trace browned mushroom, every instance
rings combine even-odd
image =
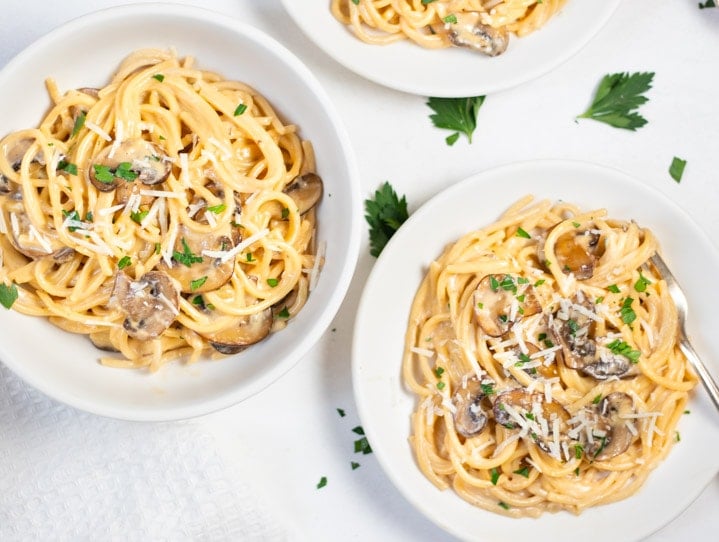
[[[502,54],[507,48],[509,41],[509,34],[504,27],[496,28],[481,22],[481,12],[468,11],[454,13],[454,19],[444,18],[444,26],[434,25],[433,29],[438,33],[444,32],[452,45],[459,47],[465,47],[493,57]]]
[[[179,301],[179,293],[171,278],[159,271],[151,271],[134,281],[125,272],[118,272],[111,298],[119,307],[126,316],[122,326],[130,336],[140,340],[156,338],[170,326],[178,313]]]
[[[220,258],[203,255],[203,251],[227,251],[234,247],[229,224],[220,228],[218,232],[207,234],[193,231],[184,225],[179,225],[177,239],[173,251],[192,257],[179,261],[173,259],[169,267],[164,260],[159,264],[160,268],[179,283],[182,293],[200,293],[215,290],[219,288],[230,280],[234,272],[235,263],[233,258],[224,261]]]
[[[475,374],[466,378],[463,383],[453,396],[452,400],[455,410],[453,417],[455,430],[464,437],[472,437],[482,432],[486,425],[488,417],[485,411],[482,407],[482,403],[486,396],[486,394],[479,380]]]
[[[474,293],[474,312],[478,324],[486,334],[492,337],[498,337],[506,333],[519,318],[530,316],[542,311],[531,284],[520,285],[516,277],[510,274],[498,275],[491,274],[482,278]],[[517,304],[514,317],[512,318],[512,306],[516,302]]]
[[[6,161],[15,173],[20,170],[22,160],[32,144],[35,143],[33,139],[27,138],[19,141],[11,147],[4,147],[2,151],[5,155]],[[18,185],[13,185],[9,177],[0,172],[0,194],[8,194],[16,189]],[[31,160],[31,164],[36,164],[35,167],[44,166],[45,162],[42,153],[37,153]]]
[[[315,173],[305,173],[307,174],[297,176],[283,191],[291,197],[296,204],[300,214],[304,214],[316,205],[320,199],[323,191],[323,183],[321,178]]]
[[[133,182],[138,181],[146,185],[154,185],[164,182],[170,174],[171,164],[166,153],[159,147],[152,142],[141,139],[127,139],[117,146],[111,145],[106,147],[94,158],[90,167],[87,172],[90,181],[99,191],[108,192],[113,190],[122,182]]]
[[[245,316],[239,316],[234,318],[230,325],[218,331],[205,333],[202,334],[218,352],[229,355],[238,353],[243,350],[248,346],[256,343],[265,338],[270,332],[273,320],[272,311],[270,307],[261,311]]]
[[[623,392],[613,392],[602,399],[597,406],[596,415],[597,419],[592,432],[593,439],[584,445],[586,455],[590,460],[602,461],[610,459],[626,451],[635,437],[627,426],[627,422],[635,412],[633,400],[629,395]]]
[[[72,255],[72,249],[63,245],[55,231],[45,228],[35,228],[26,212],[19,192],[13,192],[5,205],[5,211],[7,212],[6,223],[9,224],[8,231],[8,239],[17,251],[31,259],[36,259],[51,256],[59,263],[67,261],[67,257]]]
[[[557,261],[562,271],[566,274],[573,274],[577,280],[585,280],[591,278],[594,273],[594,268],[601,252],[600,235],[588,229],[565,232],[557,238],[554,248]]]

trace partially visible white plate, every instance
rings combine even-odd
[[[354,333],[352,369],[354,390],[362,423],[373,450],[387,475],[413,505],[442,528],[464,539],[490,542],[509,540],[537,540],[597,542],[638,540],[661,528],[690,504],[719,470],[719,417],[700,385],[690,403],[691,414],[683,416],[678,427],[682,438],[637,494],[617,503],[589,509],[577,517],[568,513],[549,514],[537,519],[512,519],[473,507],[450,490],[441,492],[420,473],[409,445],[410,417],[416,400],[402,385],[400,370],[405,331],[411,302],[429,264],[441,253],[444,247],[464,234],[495,221],[508,206],[524,194],[533,194],[539,199],[566,200],[587,209],[606,207],[612,217],[631,219],[655,231],[667,261],[686,290],[690,305],[689,334],[706,363],[719,359],[719,344],[711,340],[719,327],[719,289],[707,287],[707,278],[719,273],[719,256],[706,235],[671,201],[640,182],[616,170],[580,162],[538,161],[506,166],[480,173],[442,192],[416,211],[387,244],[370,275],[361,298]]]
[[[546,73],[570,58],[596,35],[619,5],[620,0],[569,0],[559,13],[541,29],[526,37],[511,39],[509,49],[500,56],[492,58],[461,49],[427,50],[407,40],[384,46],[367,44],[355,37],[351,30],[335,19],[330,11],[330,0],[282,0],[285,9],[305,34],[336,61],[365,78],[393,89],[424,96],[445,97],[465,97],[491,93],[518,85]]]

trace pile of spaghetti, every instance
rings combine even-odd
[[[80,88],[61,93],[52,79],[46,82],[52,106],[38,127],[10,133],[0,141],[0,283],[18,312],[45,317],[66,331],[88,335],[97,347],[122,354],[102,357],[103,364],[156,369],[171,359],[198,360],[203,353],[234,354],[281,328],[302,308],[322,266],[322,244],[315,241],[315,210],[322,193],[322,180],[316,175],[311,144],[300,139],[295,126],[284,124],[261,94],[244,84],[195,67],[192,58],[178,58],[174,52],[154,49],[130,53],[105,88]]]
[[[529,196],[515,203],[496,223],[463,236],[431,264],[413,302],[405,342],[403,381],[417,397],[410,440],[420,469],[439,489],[451,487],[464,499],[477,506],[511,516],[533,516],[565,509],[576,514],[591,506],[620,500],[634,493],[677,440],[676,428],[696,380],[677,344],[677,313],[664,282],[647,263],[659,246],[652,233],[633,222],[607,218],[605,209],[584,212],[570,203],[534,202]]]
[[[352,29],[353,33],[364,42],[375,44],[385,44],[401,40],[408,39],[426,48],[445,48],[453,46],[467,47],[492,56],[499,55],[506,50],[510,34],[524,36],[544,26],[547,21],[560,10],[566,0],[352,0],[332,0],[331,9],[335,18]]]

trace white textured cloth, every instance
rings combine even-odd
[[[234,469],[230,468],[217,453],[213,439],[197,422],[164,423],[158,424],[125,422],[94,416],[54,402],[22,382],[0,363],[0,538],[3,542],[30,541],[150,540],[155,541],[278,541],[288,539],[284,527]]]

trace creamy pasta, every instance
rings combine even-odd
[[[537,201],[528,196],[515,203],[497,222],[461,237],[432,262],[413,302],[405,342],[402,379],[418,400],[412,418],[411,442],[419,468],[439,489],[453,488],[464,500],[487,510],[511,516],[534,516],[563,509],[577,514],[589,507],[623,499],[635,493],[677,440],[676,428],[696,380],[677,344],[677,312],[664,283],[647,261],[660,248],[652,232],[632,222],[608,218],[604,209],[586,211],[566,202]]]
[[[51,78],[46,81],[52,105],[38,127],[16,131],[0,140],[0,281],[19,294],[12,308],[22,313],[45,317],[66,331],[87,335],[98,348],[120,353],[101,357],[102,362],[111,366],[157,368],[171,359],[198,360],[202,354],[234,354],[280,329],[302,308],[322,269],[322,244],[316,241],[316,206],[322,194],[322,181],[316,173],[311,143],[301,139],[295,126],[282,121],[265,98],[248,85],[196,67],[192,58],[180,58],[172,51],[148,49],[130,53],[104,88],[79,88],[61,92]]]

